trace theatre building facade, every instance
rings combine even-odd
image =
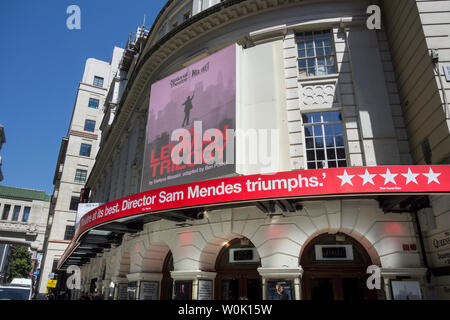
[[[119,73],[127,81],[115,81],[120,86],[109,86],[122,94],[116,105],[106,102],[99,153],[85,187],[90,190],[89,202],[102,204],[81,218],[72,241],[57,265],[61,273],[73,265],[81,267],[81,288],[71,291],[76,299],[82,292],[101,291],[106,299],[222,299],[226,300],[291,299],[353,300],[376,299],[450,299],[450,172],[449,165],[450,148],[449,113],[446,96],[449,85],[443,73],[450,58],[448,31],[449,1],[402,1],[380,1],[368,14],[369,1],[285,1],[281,0],[195,1],[168,1],[139,46],[127,47],[122,62],[128,73]],[[380,28],[366,21],[377,17],[380,8]],[[439,59],[430,56],[430,49],[437,49]]]

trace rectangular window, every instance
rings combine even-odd
[[[69,209],[75,211],[77,211],[79,202],[80,201],[80,197],[78,196],[72,196],[71,199],[70,205]]]
[[[91,151],[91,149],[92,145],[88,144],[86,144],[82,143],[80,149],[80,156],[83,156],[90,157]]]
[[[29,217],[31,209],[30,207],[25,207],[24,209],[24,213],[22,218],[22,222],[28,222]]]
[[[94,80],[93,85],[99,87],[103,87],[104,78],[99,77],[95,76],[94,75]]]
[[[12,221],[18,221],[19,215],[21,208],[21,206],[14,206],[13,214],[12,219]]]
[[[84,183],[86,180],[87,175],[87,171],[86,170],[78,169],[77,168],[75,178],[75,182],[80,183]]]
[[[90,98],[89,101],[89,107],[94,109],[98,109],[99,105],[99,100],[94,98]]]
[[[64,239],[65,240],[72,240],[74,236],[75,232],[75,228],[76,227],[67,225],[65,230]]]
[[[296,40],[298,52],[298,65],[300,77],[309,77],[318,76],[336,73],[335,53],[333,41],[333,33],[329,30],[324,31],[304,32],[296,35]]]
[[[3,210],[2,216],[2,220],[8,220],[9,213],[10,211],[11,205],[7,204],[5,204]]]
[[[90,120],[86,119],[85,122],[84,130],[86,131],[93,132],[95,131],[95,126],[96,122],[94,120]]]
[[[347,167],[344,132],[342,122],[342,116],[340,111],[332,111],[330,112],[319,112],[302,114],[303,124],[305,131],[305,141],[308,169]]]

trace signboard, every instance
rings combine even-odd
[[[47,283],[47,288],[56,288],[57,282],[57,280],[53,280],[49,279]]]
[[[359,167],[290,171],[267,175],[260,175],[242,176],[204,181],[148,191],[110,202],[91,211],[82,218],[76,231],[76,239],[85,231],[100,224],[122,218],[145,213],[161,212],[167,210],[192,207],[200,207],[237,202],[253,202],[259,200],[295,198],[305,198],[337,196],[415,194],[445,194],[450,193],[450,165],[438,165],[436,166],[407,166]]]
[[[429,236],[429,246],[431,253],[431,261],[433,267],[441,267],[450,266],[450,231],[449,230],[442,232]]]
[[[394,300],[422,300],[422,296],[419,282],[417,281],[402,281],[392,280],[391,283],[392,291]]]
[[[284,280],[278,280],[276,281],[268,281],[268,300],[293,300],[293,290],[292,281]]]
[[[90,211],[102,205],[102,203],[79,203],[78,206],[76,218],[75,225],[78,225],[78,223],[83,216]]]
[[[118,286],[118,293],[117,300],[128,300],[128,284],[126,283],[119,283]]]
[[[144,157],[144,164],[141,190],[147,190],[218,177],[236,172],[233,158],[232,164],[225,164],[227,143],[223,145],[224,150],[220,151],[222,161],[215,163],[207,163],[211,159],[206,151],[209,144],[214,140],[206,130],[214,129],[225,139],[227,130],[235,129],[236,101],[236,46],[232,45],[197,62],[153,84],[151,90],[146,136],[146,145]],[[183,146],[188,147],[182,152],[177,152],[179,156],[184,155],[192,161],[181,163],[172,162],[172,152]],[[180,132],[189,133],[189,141],[185,140],[180,144],[179,137],[171,138],[176,130]],[[229,147],[234,149],[234,143]]]
[[[199,280],[198,283],[198,300],[212,300],[213,298],[213,281],[211,280]]]
[[[159,283],[156,281],[142,281],[140,282],[140,286],[139,299],[142,300],[158,300],[158,289]]]

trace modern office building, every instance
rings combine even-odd
[[[450,121],[447,97],[450,79],[443,76],[450,63],[449,13],[450,1],[378,1],[379,12],[371,1],[230,0],[226,1],[172,1],[166,3],[135,55],[118,103],[107,107],[103,121],[100,148],[85,185],[91,189],[90,203],[106,203],[82,217],[74,238],[56,267],[61,271],[72,265],[81,266],[81,291],[101,290],[107,298],[119,299],[325,299],[450,299],[449,231],[450,203],[449,191]],[[366,285],[369,266],[378,266],[382,285],[372,289]],[[380,28],[367,20],[381,18]]]
[[[50,209],[45,240],[45,253],[42,265],[39,294],[45,293],[49,275],[55,273],[56,263],[73,237],[77,211],[81,191],[92,168],[98,151],[101,134],[100,127],[103,117],[103,109],[110,85],[117,75],[118,66],[123,52],[121,48],[115,46],[110,63],[91,58],[87,60],[81,82],[79,84],[78,90],[67,135],[62,138],[53,180],[54,188]]]

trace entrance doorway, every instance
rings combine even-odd
[[[171,252],[172,251],[169,251],[165,259],[163,266],[163,271],[162,269],[163,276],[161,282],[161,300],[172,300],[173,292],[173,279],[171,278],[171,274],[170,272],[174,270],[173,261],[173,256]]]
[[[303,295],[305,299],[314,300],[372,300],[376,299],[376,294],[375,290],[369,290],[366,285],[366,281],[369,275],[366,272],[368,266],[372,264],[370,257],[360,243],[348,235],[340,234],[335,235],[327,234],[323,234],[312,240],[305,248],[300,260],[300,264],[304,270],[303,279]]]
[[[235,239],[226,244],[220,252],[216,261],[216,267],[217,275],[215,283],[215,299],[222,300],[262,300],[262,287],[261,278],[257,270],[260,265],[260,259],[254,246],[247,238],[241,239]]]

